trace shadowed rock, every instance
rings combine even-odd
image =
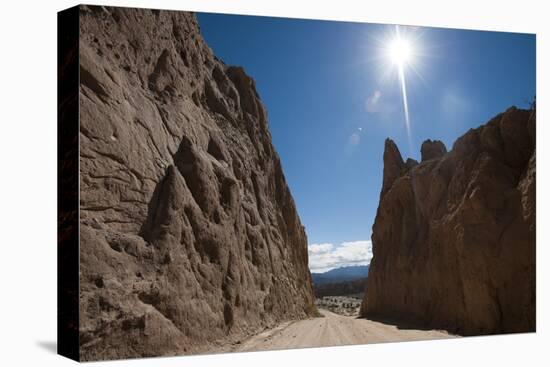
[[[388,318],[467,335],[535,331],[535,111],[511,108],[477,129],[472,129],[457,140],[450,152],[446,153],[442,143],[427,141],[422,146],[422,163],[400,170],[402,159],[394,143],[387,140],[384,155],[384,180],[372,237],[374,258],[371,263],[361,315],[374,318]]]
[[[442,156],[448,152],[447,151],[445,146],[442,141],[436,140],[433,141],[428,139],[422,143],[421,148],[421,161],[423,162],[427,160],[443,157]]]
[[[383,196],[391,187],[396,179],[400,177],[402,173],[405,166],[401,155],[395,143],[390,139],[386,139],[383,158],[384,166],[382,193]]]

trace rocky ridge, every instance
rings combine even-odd
[[[426,327],[443,329],[463,335],[471,335],[535,331],[535,185],[536,169],[535,146],[535,110],[523,110],[512,107],[477,129],[472,129],[455,142],[451,151],[447,152],[443,143],[428,141],[422,144],[422,163],[411,160],[404,162],[395,143],[388,139],[385,144],[383,184],[372,236],[374,257],[371,263],[361,314],[366,317],[400,320]]]
[[[257,93],[254,82],[241,67],[227,66],[214,55],[201,36],[198,23],[193,14],[185,12],[91,6],[80,6],[80,15],[80,336],[81,360],[125,358],[205,352],[286,320],[306,318],[316,313],[308,265],[307,240],[284,176],[279,158],[271,142],[266,112]]]

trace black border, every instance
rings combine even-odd
[[[80,361],[79,350],[79,170],[79,16],[80,7],[76,6],[57,13],[57,40],[58,44],[57,55],[58,84],[57,95],[58,113],[57,174],[58,182],[57,186],[58,230],[57,265],[57,353],[74,360]]]

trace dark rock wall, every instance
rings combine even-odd
[[[535,331],[535,112],[511,108],[480,127],[469,131],[455,142],[452,150],[448,154],[442,143],[429,141],[422,145],[422,163],[404,162],[395,144],[390,140],[386,141],[384,156],[384,177],[379,206],[372,235],[374,257],[371,265],[361,312],[363,316],[386,318],[415,323],[422,326],[446,329],[452,332],[467,335]]]
[[[191,13],[140,9],[82,6],[80,23],[80,199],[81,247],[80,334],[81,356],[84,360],[182,354],[206,351],[284,320],[304,318],[315,312],[308,261],[306,236],[284,176],[279,158],[272,144],[265,110],[256,91],[254,81],[239,67],[228,67],[215,57],[202,38],[195,18]]]

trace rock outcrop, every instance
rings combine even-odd
[[[305,318],[315,313],[314,299],[308,267],[307,238],[285,179],[279,158],[271,142],[266,113],[251,78],[239,67],[227,66],[215,57],[202,38],[194,15],[184,12],[88,6],[81,6],[80,11],[80,261],[80,337],[81,359],[90,360],[184,354],[209,351],[284,320]]]
[[[445,146],[442,141],[437,140],[433,141],[428,139],[428,140],[424,141],[421,147],[421,161],[423,162],[427,160],[443,157],[442,156],[448,152],[447,151]]]
[[[447,154],[442,143],[427,142],[422,145],[422,163],[406,165],[392,140],[386,140],[384,156],[384,180],[372,237],[374,258],[371,263],[365,296],[361,310],[362,316],[399,320],[427,327],[445,329],[454,333],[469,335],[535,331],[535,111],[517,109],[513,107],[477,129],[472,129],[456,141],[451,151]]]

